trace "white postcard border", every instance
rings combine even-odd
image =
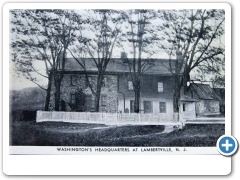
[[[123,3],[115,3],[111,4],[101,3],[85,3],[81,4],[67,3],[14,3],[9,3],[4,5],[3,10],[3,58],[5,59],[3,62],[3,120],[3,173],[10,175],[26,175],[24,174],[35,175],[41,174],[50,175],[88,175],[119,175],[123,174],[128,175],[183,175],[187,174],[196,175],[200,174],[211,175],[228,175],[231,171],[231,159],[220,155],[197,155],[171,155],[165,156],[153,155],[149,156],[143,155],[134,156],[114,155],[89,155],[85,156],[73,155],[69,156],[63,155],[8,155],[12,147],[9,147],[9,60],[9,9],[21,9],[52,8],[75,9],[77,6],[79,9],[108,8],[122,9],[129,8],[145,8],[162,9],[167,8],[184,9],[188,8],[199,9],[209,8],[218,9],[225,9],[226,14],[225,31],[226,70],[225,74],[226,78],[226,114],[225,127],[226,135],[231,135],[231,8],[229,4],[225,3],[167,3],[157,4],[159,3],[128,3],[127,6]],[[208,148],[195,148],[199,149],[201,152]]]

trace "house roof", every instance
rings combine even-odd
[[[146,63],[150,64],[144,68],[144,73],[147,74],[167,75],[172,75],[171,71],[170,70],[170,64],[168,59],[148,59],[150,60],[143,59],[142,62],[142,64]],[[106,71],[106,73],[127,73],[129,72],[129,68],[128,63],[123,61],[123,59],[119,58],[112,58],[109,62]],[[83,71],[83,69],[77,62],[74,58],[67,58],[65,65],[65,71],[73,71],[71,72]],[[97,70],[96,66],[92,58],[85,58],[86,68],[88,72],[96,72]],[[174,61],[171,61],[171,66],[174,71]],[[134,60],[130,59],[128,60],[131,62]]]
[[[201,99],[210,100],[219,100],[221,99],[210,86],[209,84],[205,84],[191,83],[188,90],[191,92],[193,92],[197,97],[197,98]]]
[[[225,99],[225,88],[213,88],[214,92],[220,97],[223,99]]]

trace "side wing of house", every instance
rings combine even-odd
[[[165,76],[149,74],[150,75],[145,75],[141,77],[141,84],[140,107],[141,113],[152,113],[158,115],[160,115],[162,119],[172,119],[173,113],[173,100],[174,84],[174,80],[172,76]],[[135,97],[133,87],[130,76],[126,75],[118,75],[118,111],[128,113],[134,113],[134,101]]]
[[[188,89],[188,95],[198,100],[196,103],[196,114],[199,115],[205,115],[209,114],[220,113],[220,99],[221,99],[214,91],[210,86],[209,84],[205,84],[191,83]]]

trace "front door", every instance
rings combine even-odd
[[[130,113],[134,113],[134,103],[135,101],[134,100],[130,100]]]
[[[90,95],[86,95],[85,98],[85,103],[84,104],[85,108],[85,112],[89,112],[91,110],[92,104],[92,96]]]
[[[146,101],[142,102],[144,103],[144,113],[152,113],[152,102],[150,101]]]

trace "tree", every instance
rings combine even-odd
[[[68,46],[75,40],[77,30],[79,31],[81,27],[78,22],[81,17],[73,11],[67,10],[12,10],[11,12],[13,16],[12,21],[13,27],[12,32],[15,36],[11,45],[12,50],[13,60],[17,66],[17,70],[21,73],[28,79],[43,89],[47,91],[45,106],[45,110],[48,110],[50,99],[50,94],[52,86],[52,82],[54,82],[55,106],[55,110],[58,111],[60,102],[60,88],[64,73],[66,58],[66,53]],[[48,82],[47,88],[45,88],[38,83],[37,76],[40,76],[47,78]],[[42,66],[45,71],[41,70]],[[37,62],[41,62],[40,66]]]
[[[99,111],[99,104],[101,89],[104,82],[104,75],[108,65],[112,57],[113,51],[121,35],[121,29],[122,19],[120,11],[110,10],[94,10],[89,12],[96,17],[89,17],[90,23],[83,29],[87,30],[88,34],[93,35],[90,37],[80,33],[77,42],[72,47],[68,48],[71,54],[76,61],[84,71],[84,72],[88,86],[94,96],[94,111],[97,112]],[[93,61],[96,69],[97,69],[97,73],[96,80],[92,81],[89,80],[87,65],[89,63],[86,61]],[[86,59],[87,56],[91,59]]]
[[[126,28],[129,29],[125,34],[126,39],[129,43],[129,47],[132,47],[132,51],[133,57],[132,59],[126,57],[122,57],[123,59],[128,65],[130,77],[133,84],[133,88],[135,96],[134,107],[134,112],[139,114],[140,110],[140,103],[141,81],[141,76],[149,66],[153,65],[154,61],[150,59],[152,55],[156,54],[157,50],[154,47],[158,40],[157,33],[154,29],[153,24],[153,20],[156,19],[156,12],[153,10],[130,10],[125,13],[126,23]],[[143,61],[143,55],[145,55],[145,59]],[[122,47],[125,53],[124,46]]]
[[[224,56],[222,57],[217,59],[217,61],[207,61],[202,64],[197,68],[193,69],[194,76],[191,76],[191,81],[200,81],[205,82],[203,81],[208,81],[212,83],[213,88],[224,88],[225,86],[225,58]],[[195,72],[196,71],[198,72]]]
[[[217,70],[218,65],[222,66],[224,53],[224,46],[220,42],[221,38],[224,34],[224,21],[225,19],[223,10],[211,10],[200,9],[196,10],[175,10],[159,11],[163,18],[164,22],[159,28],[163,33],[161,40],[162,42],[160,48],[165,50],[165,51],[169,56],[169,60],[170,70],[174,76],[175,80],[174,103],[173,101],[174,112],[179,112],[180,100],[181,89],[187,86],[185,84],[191,80],[191,74],[194,70],[198,71],[200,70],[204,70],[208,72]],[[172,59],[173,56],[177,59]]]

